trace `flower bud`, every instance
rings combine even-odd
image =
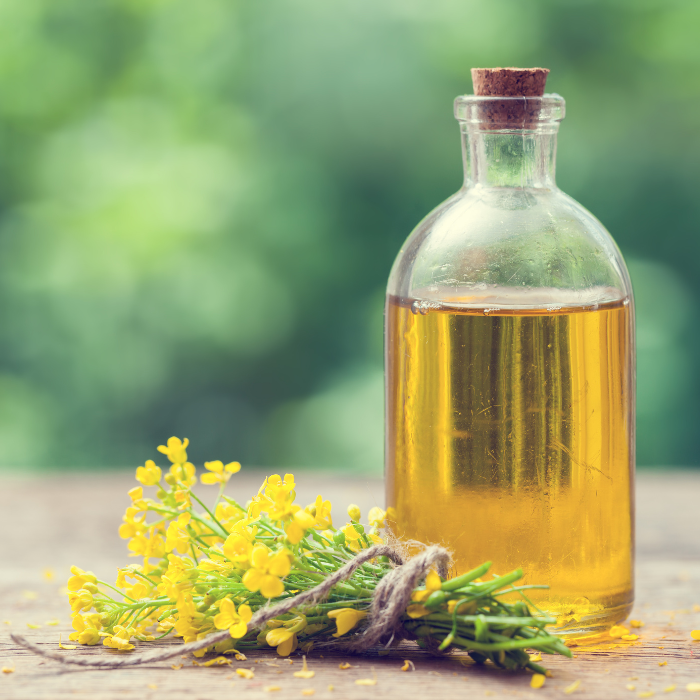
[[[351,520],[355,522],[359,521],[361,514],[360,508],[356,504],[352,504],[348,506],[347,512]]]
[[[338,531],[334,533],[333,537],[334,543],[340,545],[344,545],[346,539],[345,535],[342,531]]]

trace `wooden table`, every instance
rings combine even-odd
[[[188,658],[180,670],[172,670],[170,661],[153,666],[111,671],[63,667],[16,647],[9,639],[10,628],[55,650],[60,633],[67,642],[71,621],[65,595],[61,594],[71,563],[93,571],[100,577],[112,581],[117,566],[129,562],[125,543],[115,534],[127,501],[126,490],[134,484],[131,473],[40,475],[25,478],[0,473],[0,525],[3,535],[0,547],[0,666],[14,666],[14,673],[0,674],[0,698],[185,698],[189,700],[239,697],[288,699],[306,697],[302,691],[313,689],[315,698],[359,698],[565,697],[563,690],[579,679],[582,684],[571,696],[585,698],[635,698],[648,690],[662,696],[664,688],[676,684],[675,693],[690,697],[685,685],[700,682],[700,642],[691,642],[690,631],[700,627],[700,601],[700,472],[642,472],[638,475],[637,522],[637,604],[632,617],[646,622],[639,641],[610,647],[574,648],[575,658],[545,657],[546,664],[554,673],[541,690],[530,689],[530,675],[465,664],[464,657],[433,658],[408,642],[384,657],[375,653],[353,658],[312,652],[308,662],[317,675],[308,681],[294,678],[291,673],[300,667],[301,659],[283,660],[265,651],[226,667],[194,667]],[[334,502],[338,520],[345,504],[356,501],[364,511],[384,501],[380,480],[297,473],[300,503],[311,502],[319,491]],[[263,479],[261,473],[243,471],[231,483],[240,496],[252,493]],[[248,681],[236,676],[235,667],[253,668],[256,677]],[[100,646],[64,652],[98,654],[111,653]],[[415,672],[400,672],[404,658],[415,662]],[[343,671],[337,669],[340,660],[349,660],[354,667]],[[377,679],[373,686],[356,685],[356,679]],[[56,572],[53,581],[44,579],[45,568]],[[270,685],[282,687],[278,692],[264,691]],[[29,629],[26,623],[41,624],[41,629]],[[58,626],[46,626],[54,617],[59,620]]]

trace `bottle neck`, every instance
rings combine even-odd
[[[490,187],[556,189],[555,178],[555,169],[557,129],[558,125],[548,125],[549,128],[534,130],[484,130],[469,124],[461,123],[463,156],[466,188],[477,186]]]

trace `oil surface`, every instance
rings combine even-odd
[[[564,631],[594,632],[626,617],[633,599],[633,417],[634,395],[629,304],[624,300],[586,307],[493,309],[431,303],[388,297],[386,312],[387,407],[387,504],[397,509],[396,534],[428,543],[443,543],[453,551],[457,574],[492,559],[492,572],[502,574],[521,566],[525,571],[524,583],[549,584],[550,589],[527,592],[534,603],[558,617]]]

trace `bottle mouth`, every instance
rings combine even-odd
[[[547,94],[537,97],[511,96],[489,96],[461,95],[456,98],[454,104],[455,118],[469,130],[525,131],[556,131],[559,123],[565,116],[565,99],[557,94]]]

